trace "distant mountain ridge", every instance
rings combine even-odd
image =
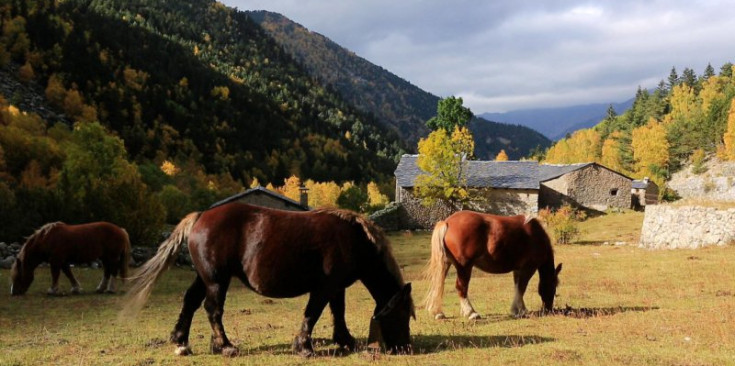
[[[498,122],[519,124],[537,130],[553,141],[561,139],[567,134],[578,130],[595,126],[606,116],[607,109],[611,104],[618,115],[622,114],[632,106],[634,98],[618,103],[601,103],[552,108],[524,109],[501,113],[482,113],[480,117]]]
[[[371,63],[320,34],[311,31],[280,14],[266,11],[247,11],[248,16],[257,23],[316,79],[329,88],[337,91],[345,100],[364,112],[375,116],[378,122],[397,132],[410,148],[415,148],[419,139],[428,135],[429,130],[424,123],[436,114],[436,107],[440,98],[425,91],[379,66]],[[550,141],[540,133],[524,126],[496,123],[479,118],[472,121],[470,126],[476,141],[476,154],[478,158],[493,158],[502,148],[513,160],[522,157],[538,146],[544,148],[550,146]]]

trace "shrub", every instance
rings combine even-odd
[[[577,223],[585,219],[587,215],[582,211],[578,211],[567,204],[554,211],[548,208],[543,209],[539,211],[539,218],[545,225],[547,230],[550,234],[555,244],[568,244],[577,239],[581,234]]]

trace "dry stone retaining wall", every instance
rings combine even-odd
[[[691,206],[678,207],[665,205],[647,205],[641,232],[640,247],[655,249],[691,248],[691,249],[714,245],[723,246],[735,241],[735,208],[727,209],[718,209],[709,207]]]

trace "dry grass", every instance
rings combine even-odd
[[[455,278],[453,270],[448,280],[444,306],[449,319],[435,322],[424,310],[417,309],[418,320],[411,323],[416,354],[408,356],[392,356],[361,351],[350,354],[337,354],[327,340],[331,335],[330,315],[327,309],[314,332],[320,356],[306,361],[290,353],[290,344],[299,324],[306,298],[286,299],[268,299],[258,296],[238,285],[233,285],[228,296],[224,321],[230,336],[243,354],[234,360],[207,354],[210,329],[201,310],[195,315],[191,338],[195,356],[181,358],[173,355],[173,346],[166,341],[180,308],[183,292],[194,276],[188,269],[174,269],[164,275],[147,306],[136,320],[122,323],[117,320],[120,296],[85,295],[50,298],[44,295],[49,276],[46,269],[39,270],[28,295],[12,299],[5,290],[0,293],[0,365],[48,364],[100,364],[148,365],[159,364],[207,365],[233,364],[405,364],[428,365],[452,364],[555,365],[712,365],[735,364],[735,277],[731,264],[735,261],[735,247],[661,251],[649,251],[630,246],[564,245],[556,248],[557,258],[564,263],[556,306],[557,315],[514,319],[508,316],[512,295],[512,277],[508,275],[491,275],[475,271],[469,292],[476,308],[485,318],[475,322],[459,318],[459,303],[451,284]],[[414,299],[418,304],[426,291],[426,283],[419,277],[428,255],[429,233],[391,234],[395,253],[408,279],[414,283]],[[362,285],[356,284],[347,291],[347,323],[363,348],[374,303]],[[599,223],[600,230],[588,233],[590,242],[606,241],[613,242],[626,235],[611,229],[608,234],[601,233],[602,227],[618,225]],[[536,311],[540,307],[535,276],[525,297],[528,308]],[[85,288],[92,289],[101,271],[76,269]],[[0,282],[7,283],[8,270],[0,272]]]

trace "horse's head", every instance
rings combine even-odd
[[[560,263],[555,270],[551,271],[553,275],[551,278],[543,278],[549,276],[540,273],[539,290],[539,294],[541,297],[543,305],[543,309],[546,311],[552,311],[554,299],[556,295],[556,290],[559,283],[558,275],[562,269],[562,264]]]
[[[34,270],[27,268],[30,266],[24,266],[23,261],[17,257],[11,269],[11,277],[12,281],[11,288],[11,295],[22,295],[26,293],[32,282],[34,278]]]
[[[370,333],[368,339],[368,344],[384,342],[386,348],[389,353],[410,353],[411,349],[410,328],[409,323],[412,316],[415,320],[415,311],[413,301],[411,295],[411,284],[408,283],[392,297],[388,303],[381,309],[376,309],[376,314],[371,318]]]

